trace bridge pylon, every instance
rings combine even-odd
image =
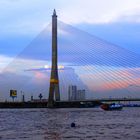
[[[58,72],[57,57],[57,17],[55,9],[54,10],[52,17],[52,65],[51,70],[50,85],[49,90],[48,105],[46,105],[50,108],[53,108],[54,106],[55,101],[60,101],[60,97],[59,82]]]

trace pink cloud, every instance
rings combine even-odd
[[[80,75],[81,78],[88,87],[90,90],[95,91],[109,91],[114,90],[125,89],[129,88],[130,90],[130,85],[140,85],[140,77],[136,77],[135,74],[138,74],[136,73],[140,72],[140,68],[119,68],[121,69],[117,68],[119,69],[111,70],[101,71],[94,73],[94,70],[93,73],[89,73]]]

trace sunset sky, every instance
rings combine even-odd
[[[51,16],[54,8],[56,9],[58,17],[58,35],[59,65],[63,65],[66,67],[62,70],[59,70],[59,73],[62,98],[67,99],[67,88],[69,84],[77,84],[78,88],[86,88],[88,92],[87,94],[87,98],[103,97],[140,97],[140,19],[140,0],[73,0],[69,1],[63,0],[29,0],[31,1],[23,0],[0,0],[0,78],[0,98],[5,99],[9,97],[9,90],[13,88],[18,90],[20,99],[21,91],[24,91],[27,96],[35,95],[36,99],[40,91],[46,99],[48,94],[50,70],[46,66],[51,64]]]

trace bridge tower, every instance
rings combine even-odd
[[[50,108],[54,106],[54,101],[57,100],[55,101],[60,101],[60,97],[59,84],[58,70],[57,59],[57,17],[55,9],[54,9],[52,17],[52,65],[51,70],[50,85],[49,90],[48,105],[46,105]]]

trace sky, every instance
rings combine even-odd
[[[58,30],[59,38],[58,42],[60,47],[59,54],[60,65],[65,65],[66,70],[60,71],[61,79],[61,85],[63,94],[62,96],[65,100],[67,97],[67,86],[70,84],[77,84],[81,88],[86,88],[88,92],[87,95],[88,98],[105,97],[124,97],[129,96],[136,97],[140,97],[139,90],[140,92],[140,69],[139,65],[140,53],[140,0],[73,0],[69,1],[63,0],[29,0],[31,1],[23,0],[0,0],[0,61],[0,79],[1,83],[0,86],[1,90],[0,95],[2,99],[7,99],[9,96],[9,91],[12,87],[18,89],[20,95],[23,90],[28,97],[33,94],[37,98],[40,91],[47,99],[47,94],[50,70],[44,69],[45,65],[51,65],[50,58],[51,49],[49,46],[51,46],[51,16],[54,8],[56,9],[59,21],[59,26]],[[67,75],[73,75],[70,79]],[[64,85],[66,80],[68,81],[67,85]],[[13,82],[14,78],[18,81]],[[46,44],[50,44],[45,48]]]

